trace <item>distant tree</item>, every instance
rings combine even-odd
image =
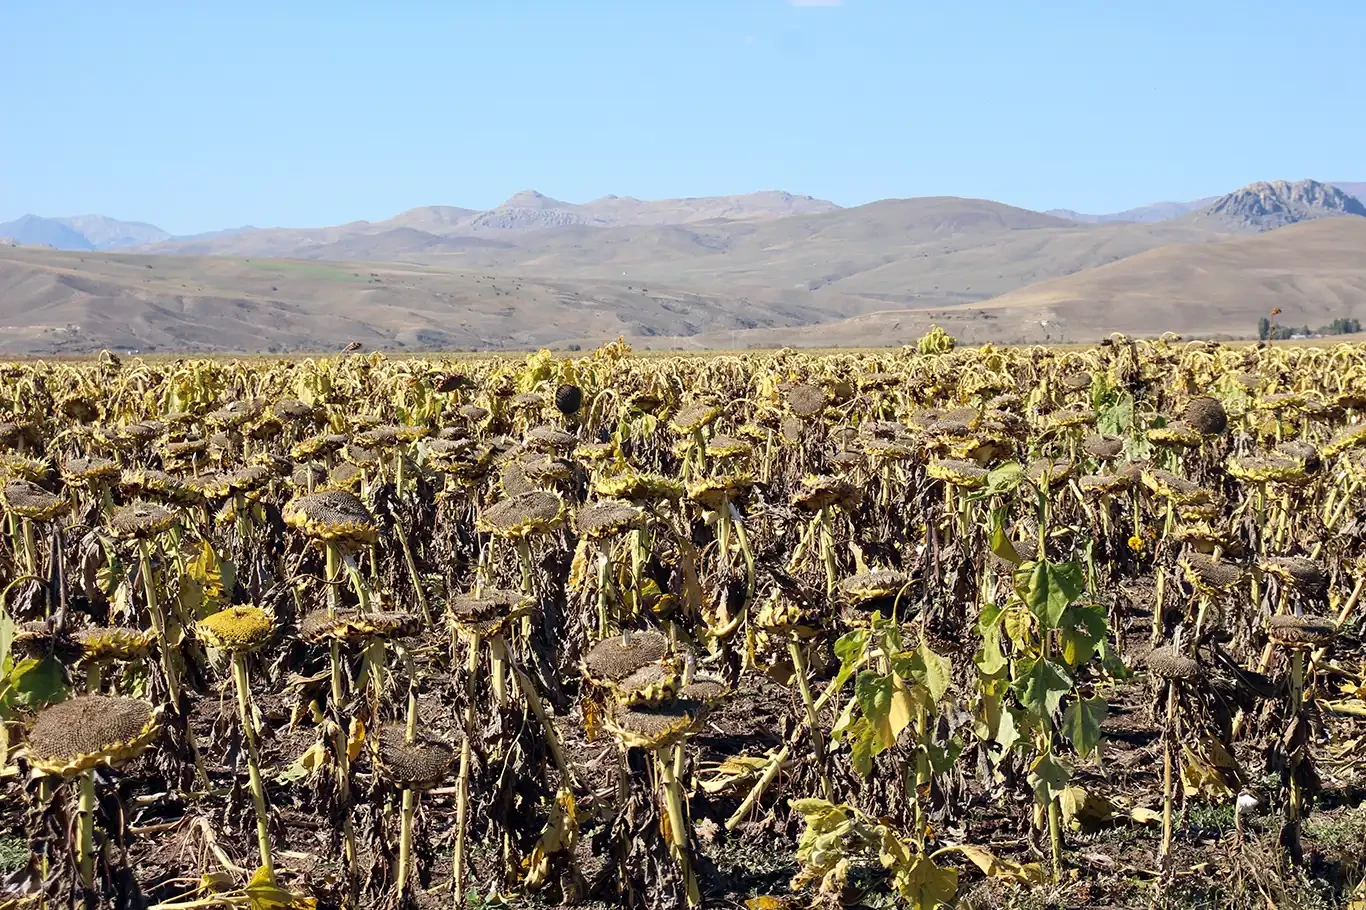
[[[1261,316],[1258,322],[1258,334],[1259,340],[1264,341],[1269,340],[1271,329],[1269,317]]]

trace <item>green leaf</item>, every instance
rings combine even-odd
[[[1062,795],[1070,778],[1070,769],[1059,759],[1050,752],[1044,752],[1031,767],[1027,780],[1037,799],[1043,805]]]
[[[1076,667],[1089,661],[1094,655],[1099,644],[1105,641],[1108,633],[1108,623],[1105,608],[1098,603],[1072,604],[1064,613],[1060,625],[1063,659],[1069,666]]]
[[[54,657],[48,656],[41,659],[29,659],[22,662],[15,667],[10,676],[15,694],[20,705],[32,709],[41,707],[63,699],[66,693],[61,664]]]
[[[955,736],[950,739],[948,743],[942,746],[937,743],[926,743],[925,750],[933,770],[936,774],[945,774],[950,771],[964,748],[960,737]]]
[[[869,637],[868,629],[857,629],[839,637],[836,641],[833,649],[836,656],[842,662],[835,681],[835,690],[840,689],[847,681],[856,669],[866,650]]]
[[[1080,757],[1086,757],[1097,748],[1101,740],[1101,725],[1108,712],[1108,703],[1104,698],[1095,697],[1087,699],[1074,699],[1067,707],[1063,714],[1060,732],[1072,745]]]
[[[1134,401],[1132,395],[1124,393],[1108,408],[1100,412],[1097,416],[1097,431],[1102,434],[1116,436],[1127,436],[1132,426],[1133,420]]]
[[[864,718],[860,718],[849,726],[848,734],[851,752],[851,763],[857,773],[866,778],[872,774],[876,735],[870,723]]]
[[[1014,577],[1016,592],[1047,631],[1057,628],[1067,607],[1085,591],[1085,575],[1082,566],[1076,563],[1052,563],[1044,558],[1021,565],[1017,570]]]
[[[939,703],[951,685],[952,679],[952,666],[949,659],[935,653],[926,642],[922,643],[917,651],[923,663],[924,669],[923,682],[934,703]]]
[[[1044,658],[1020,661],[1016,678],[1013,685],[1016,696],[1022,706],[1036,717],[1048,717],[1056,712],[1064,695],[1071,690],[1073,683],[1063,667]]]

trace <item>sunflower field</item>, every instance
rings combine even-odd
[[[1343,907],[1366,908],[1366,606],[1366,345],[1252,346],[1114,337],[1092,348],[963,348],[939,329],[900,351],[637,356],[620,340],[583,355],[389,359],[376,353],[293,360],[30,361],[0,366],[0,908],[101,907],[153,910],[535,906],[722,907]]]

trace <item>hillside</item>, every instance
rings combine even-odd
[[[1171,330],[1189,336],[1225,335],[1244,338],[1254,333],[1257,319],[1280,306],[1282,324],[1319,326],[1338,318],[1366,314],[1366,218],[1325,218],[1215,243],[1165,245],[1104,266],[1030,285],[978,305],[951,308],[908,308],[868,314],[815,327],[701,335],[678,343],[701,347],[843,346],[908,343],[936,323],[964,341],[1031,342],[1094,341],[1114,331],[1147,336]]]
[[[628,286],[618,281],[530,280],[410,265],[340,265],[286,260],[239,260],[226,258],[66,252],[22,247],[0,247],[0,353],[82,353],[109,347],[147,351],[202,352],[300,351],[330,350],[356,339],[374,349],[487,349],[536,347],[574,338],[650,337],[667,334],[806,324],[829,316],[807,304],[777,300],[736,300],[733,296]]]

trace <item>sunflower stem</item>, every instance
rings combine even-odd
[[[245,655],[240,652],[233,652],[232,661],[239,713],[244,740],[246,744],[252,800],[257,822],[257,838],[262,868],[271,882],[275,880],[270,841],[268,812],[263,784],[260,772],[259,744],[251,707],[249,678]]]

